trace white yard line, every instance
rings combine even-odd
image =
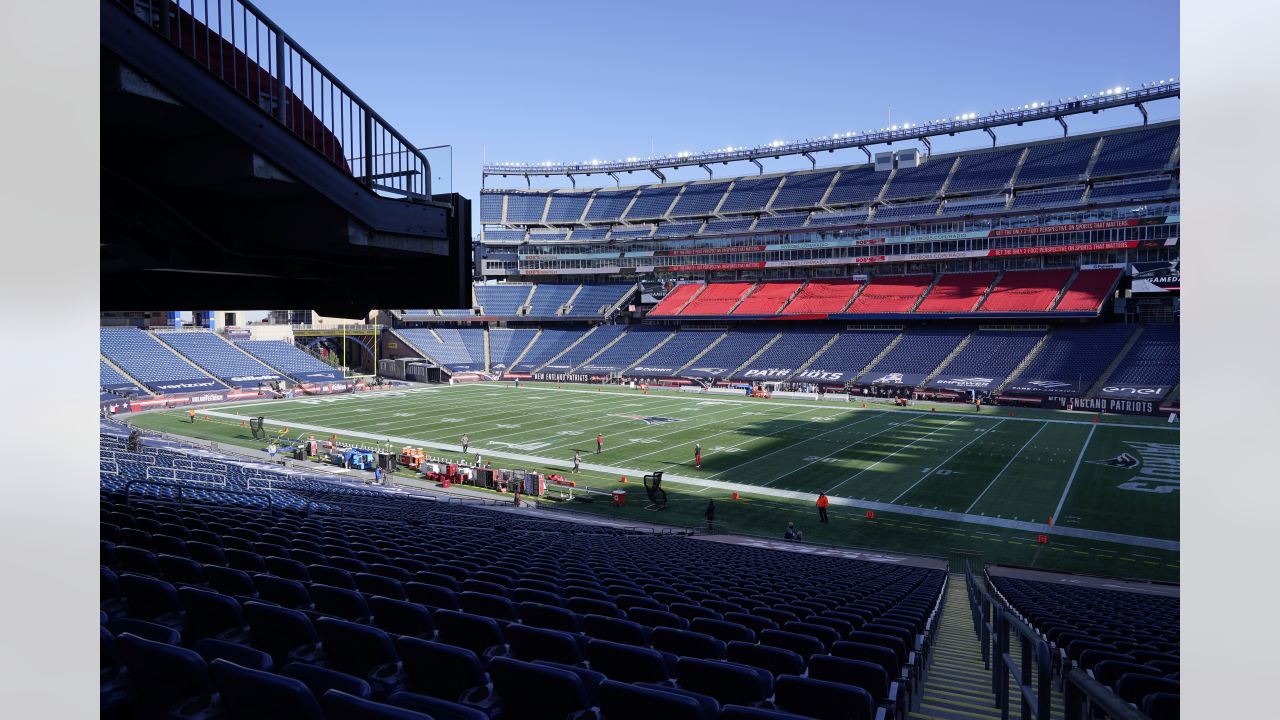
[[[1048,425],[1048,423],[1040,427],[1024,444],[984,489],[968,508],[964,512],[969,513],[979,502],[1017,458]]]
[[[979,440],[985,438],[995,431],[1003,422],[1003,420],[989,430],[976,436],[956,451],[940,464],[933,468],[918,480],[897,496],[890,500],[891,503],[895,503],[925,480],[934,474],[943,467],[965,449]]]
[[[874,414],[842,425],[801,441],[792,445],[786,445],[763,455],[747,459],[740,463],[710,476],[713,479],[746,465],[755,463],[765,458],[786,450],[791,450],[800,445],[835,432],[839,432],[860,424],[876,419]]]
[[[763,485],[766,487],[805,468],[841,453],[883,433],[900,428],[912,422],[916,418],[912,418],[900,423],[892,424],[879,431],[863,437],[836,450],[798,467],[782,475],[778,476]]]
[[[916,443],[942,431],[965,418],[962,416],[925,435],[915,439],[910,443],[901,447],[890,454],[878,460],[874,463],[836,485],[828,492],[833,493],[846,483],[856,478],[885,461],[910,447]]]
[[[1071,474],[1056,509],[1051,517],[1055,519],[1059,517],[1077,473],[1081,462],[1093,435],[1098,426],[1093,424],[1085,442],[1082,446]]]
[[[702,438],[695,442],[700,443],[714,437],[734,432],[738,432],[741,428],[731,428]],[[635,456],[628,457],[628,461],[635,460],[670,450],[670,448],[663,448],[654,451]],[[784,420],[795,416],[801,414],[806,411],[801,410],[790,414],[772,418],[774,420]],[[736,448],[753,442],[759,438],[749,438],[749,439],[737,444],[729,446],[729,448]],[[811,420],[801,423],[800,426],[811,424],[816,421]],[[704,453],[704,459],[709,455]]]

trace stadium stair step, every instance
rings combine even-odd
[[[896,176],[897,168],[895,167],[891,169],[885,182],[876,196],[873,201],[873,204],[877,205],[884,202],[884,198],[893,180]]]
[[[635,284],[626,292],[620,297],[620,299],[607,308],[604,313],[604,317],[610,317],[620,310],[623,305],[627,302],[638,289],[638,284]]]
[[[1024,370],[1031,364],[1046,344],[1053,333],[1053,329],[1049,329],[1030,350],[1027,354],[1011,372],[1009,376],[993,391],[993,395],[1000,395],[1010,383],[1019,377]]]
[[[905,337],[905,330],[900,330],[898,335],[874,358],[863,368],[857,374],[853,381],[856,382],[871,370],[879,362],[893,350]]]
[[[706,290],[709,285],[708,283],[703,283],[699,289],[691,295],[688,301],[674,312],[673,315],[680,315],[684,310],[691,303]]]
[[[537,288],[537,284],[531,284],[529,292],[524,301],[517,309],[517,315],[528,315],[531,309],[532,299]],[[486,368],[488,360],[487,343],[486,345]]]
[[[787,378],[788,379],[796,377],[807,370],[812,363],[819,357],[823,355],[842,335],[842,333],[837,332],[820,348],[803,363],[798,367],[794,373]]]
[[[998,286],[1006,271],[1000,270],[974,306],[971,311],[974,312],[978,311],[986,300],[997,286]]]
[[[585,286],[580,284],[576,288],[569,298],[560,306],[556,310],[555,314],[560,315],[566,315],[572,312],[574,301],[583,290]]]
[[[929,295],[937,284],[944,273],[936,273],[929,285],[908,311],[908,313],[914,313],[917,309]]]
[[[400,334],[394,328],[388,328],[387,331],[392,333],[404,346],[411,349],[419,354],[422,358],[430,360],[438,365],[442,368],[445,366],[429,354]],[[431,334],[435,335],[434,330]]]
[[[951,574],[947,595],[932,648],[929,669],[923,684],[917,708],[910,711],[909,716],[912,720],[994,720],[1001,717],[991,686],[992,671],[984,665],[979,641],[975,633],[963,574]],[[1053,700],[1053,717],[1062,717],[1062,699],[1055,693]],[[1011,680],[1012,715],[1020,706],[1017,691]],[[1018,643],[1011,643],[1011,654],[1017,662],[1020,656]]]
[[[569,352],[580,343],[595,332],[599,326],[594,326],[588,332],[584,333],[566,347],[559,353],[549,359],[541,365],[533,369],[531,373],[537,373],[544,367],[554,362],[562,356]]]
[[[523,359],[525,355],[543,333],[543,328],[539,327],[529,342],[520,352],[514,360],[509,364],[509,368],[515,368]]]
[[[784,175],[766,202],[762,204],[761,209],[766,210],[769,208],[781,192],[789,175]],[[761,215],[758,217],[765,217],[765,215]],[[759,219],[757,218],[757,224]]]
[[[598,351],[582,361],[577,367],[582,367],[588,365],[627,335],[630,331],[624,331],[615,336],[612,340],[599,349]]]
[[[744,292],[734,304],[724,315],[732,315],[739,305],[757,289],[760,287],[760,283],[754,284]]]
[[[133,382],[137,387],[147,394],[153,396],[156,394],[150,390],[145,383],[143,383],[125,371],[118,365],[113,362],[104,355],[100,354],[100,359],[110,367],[127,379]]]
[[[634,362],[623,370],[624,373],[632,368],[640,365],[650,356],[674,338],[677,333],[673,331],[663,338]]]
[[[867,288],[869,284],[869,281],[864,281],[851,297],[847,303],[841,308],[841,313],[847,312],[849,308]]]
[[[830,194],[833,190],[843,171],[837,171],[832,176],[830,183],[820,199],[816,204],[820,208],[825,211],[831,211],[831,208],[827,204]]]
[[[964,337],[933,371],[920,382],[920,386],[925,386],[944,370],[964,349],[972,340],[977,330],[974,330]]]
[[[681,372],[686,368],[691,367],[698,362],[701,358],[707,354],[728,336],[728,331],[726,330],[705,348],[691,359],[686,365],[681,368]]]
[[[737,179],[731,181],[729,185],[721,196],[715,207],[712,209],[711,214],[715,217],[720,217],[719,212],[728,198],[732,193],[738,181]]]
[[[220,384],[224,383],[198,364],[184,355],[173,347],[164,342],[163,337],[164,333],[152,332],[152,337],[156,339],[160,345],[171,352],[198,372],[199,375],[203,375],[213,379]]]
[[[1009,182],[1006,187],[1012,189],[1016,184],[1017,178],[1021,171],[1030,151],[1030,147],[1026,147],[1022,152],[1015,166]],[[1009,207],[1012,201],[1012,193],[1010,193],[1009,198],[1006,204],[1006,208]]]
[[[1097,141],[1083,175],[1083,180],[1091,177],[1093,169],[1099,157],[1107,136],[1100,136]],[[1086,198],[1082,198],[1083,203]]]
[[[808,279],[801,282],[801,283],[778,309],[774,315],[781,315],[787,306],[797,297],[802,293],[809,283]]]
[[[725,377],[732,377],[755,361],[760,356],[765,352],[782,337],[783,333],[779,332],[774,335],[769,341],[765,343],[743,363],[735,369]]]
[[[951,182],[959,167],[962,157],[958,155],[954,160],[952,165],[943,183],[938,192],[938,196],[945,196],[947,190]],[[941,212],[942,207],[940,203],[938,212]]]
[[[1075,281],[1080,272],[1080,267],[1075,267],[1067,280],[1049,307],[1049,311],[1054,311],[1065,296],[1068,290]]]
[[[1124,359],[1140,338],[1145,329],[1145,326],[1136,326],[1134,331],[1120,351],[1093,385],[1089,388],[1084,397],[1089,399],[1093,398],[1094,394],[1107,384],[1110,377],[1120,365]]]

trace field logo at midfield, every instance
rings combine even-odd
[[[646,416],[627,414],[611,414],[614,416],[643,421],[648,425],[657,425],[669,423],[680,422],[678,418],[674,418],[655,416]]]
[[[1111,458],[1095,460],[1089,462],[1129,471],[1138,471],[1130,479],[1117,485],[1118,489],[1157,494],[1167,494],[1180,490],[1180,448],[1177,444],[1128,442],[1125,444],[1134,449],[1136,455],[1126,452]]]

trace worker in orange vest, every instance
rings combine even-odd
[[[828,523],[828,517],[827,508],[829,504],[829,500],[825,494],[821,492],[816,502],[821,523]]]

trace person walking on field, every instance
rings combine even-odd
[[[597,454],[600,454],[602,452],[603,444],[603,434],[598,434],[596,439],[597,441]]]
[[[576,450],[573,461],[573,466],[572,473],[577,473],[580,471],[581,451]]]
[[[710,498],[704,514],[707,524],[707,529],[709,533],[713,530],[713,525],[715,510],[714,500]]]
[[[464,455],[467,453],[470,441],[468,434],[464,434],[460,439],[460,443],[462,448],[462,452]]]
[[[701,451],[700,444],[695,443],[694,457],[695,461],[695,467],[700,469],[701,461]]]
[[[828,523],[828,516],[827,509],[829,504],[829,500],[825,494],[821,492],[816,502],[821,523]]]
[[[196,412],[194,409],[188,409],[188,420],[191,424],[195,424]]]

